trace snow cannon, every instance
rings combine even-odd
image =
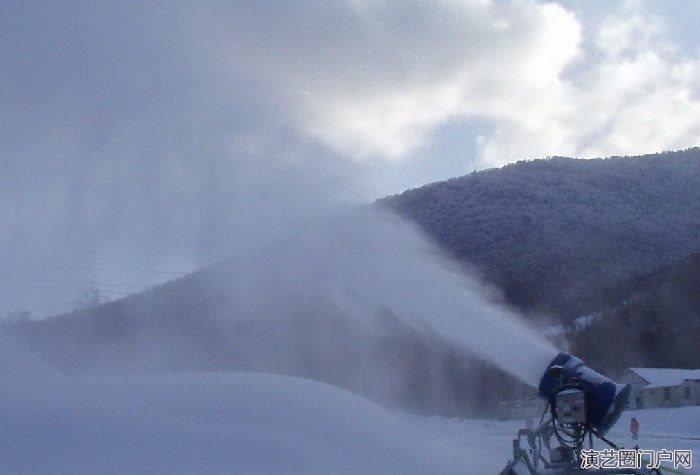
[[[546,369],[540,381],[538,389],[539,396],[548,401],[552,411],[553,418],[564,424],[579,424],[589,426],[599,435],[604,435],[617,421],[623,410],[627,407],[631,386],[616,383],[585,365],[582,360],[567,353],[559,353],[552,361]]]
[[[591,468],[585,464],[585,444],[588,439],[589,450],[593,450],[593,436],[614,449],[621,448],[606,438],[605,433],[615,424],[629,399],[630,386],[617,383],[586,366],[582,360],[566,353],[559,353],[545,369],[538,388],[539,396],[547,400],[548,405],[537,428],[527,427],[519,430],[513,442],[513,457],[502,471],[500,475],[570,475],[574,474],[621,475],[646,475],[659,474],[658,470],[645,467],[629,468]]]

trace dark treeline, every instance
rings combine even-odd
[[[682,260],[669,265],[649,274],[632,278],[604,293],[606,304],[589,326],[569,332],[568,338],[574,345],[575,351],[593,363],[613,374],[617,374],[627,367],[634,366],[700,368],[700,274],[700,253],[695,253]]]

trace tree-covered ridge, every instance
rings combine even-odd
[[[700,249],[700,148],[642,156],[586,160],[559,157],[520,162],[497,169],[483,171],[414,189],[380,201],[417,223],[449,252],[461,261],[475,265],[486,278],[504,290],[508,301],[526,310],[548,312],[570,317],[591,309],[588,302],[603,290],[634,275],[643,274]]]

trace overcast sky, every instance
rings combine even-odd
[[[554,155],[585,157],[652,152],[698,145],[700,133],[700,96],[699,3],[686,1],[634,2],[435,1],[298,1],[290,2],[50,2],[5,1],[0,8],[0,313],[28,309],[36,316],[59,312],[93,281],[113,298],[224,257],[231,242],[266,232],[280,219],[296,217],[314,201],[365,202],[421,184],[519,160]]]

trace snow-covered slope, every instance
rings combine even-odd
[[[461,473],[474,459],[467,448],[432,434],[406,419],[353,394],[331,386],[297,378],[249,373],[198,374],[57,379],[11,387],[0,392],[0,474],[132,474],[363,473]]]
[[[198,374],[85,377],[77,378],[47,377],[6,387],[0,393],[0,474],[286,474],[291,473],[354,474],[496,474],[510,456],[510,439],[522,424],[516,421],[465,420],[418,416],[389,411],[358,396],[335,387],[303,379],[257,373],[210,373]],[[634,413],[641,422],[641,445],[655,448],[690,448],[700,454],[700,407],[641,411]],[[630,415],[626,413],[611,436],[626,446]]]

